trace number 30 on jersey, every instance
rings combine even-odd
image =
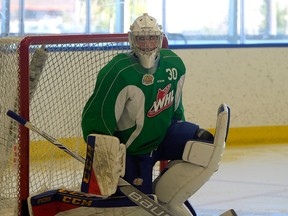
[[[168,80],[176,80],[178,75],[178,73],[176,68],[167,68],[166,71],[168,74]]]

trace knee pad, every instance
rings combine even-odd
[[[214,151],[215,146],[209,143],[194,141],[187,141],[187,142],[184,149],[182,157],[183,160],[190,163],[201,166],[206,167],[208,166]]]

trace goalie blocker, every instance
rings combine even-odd
[[[98,134],[92,134],[88,136],[87,143],[87,147],[86,158],[83,176],[81,190],[83,192],[94,194],[102,197],[106,197],[110,196],[116,192],[120,176],[123,177],[125,173],[125,168],[126,148],[124,144],[120,144],[118,137]]]

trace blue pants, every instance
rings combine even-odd
[[[189,122],[178,122],[177,120],[173,120],[170,126],[164,139],[158,147],[157,149],[148,154],[143,155],[131,156],[128,155],[126,158],[126,173],[124,178],[130,183],[137,187],[138,189],[147,194],[152,194],[152,181],[153,167],[157,161],[162,160],[178,160],[182,159],[182,157],[185,145],[188,140],[195,140],[195,135],[200,126]],[[133,183],[136,178],[143,179],[143,185],[138,186]]]

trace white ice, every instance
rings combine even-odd
[[[219,169],[204,186],[191,197],[190,201],[199,216],[213,216],[232,208],[240,216],[288,216],[288,144],[272,144],[268,145],[243,146],[233,147],[227,146]]]

